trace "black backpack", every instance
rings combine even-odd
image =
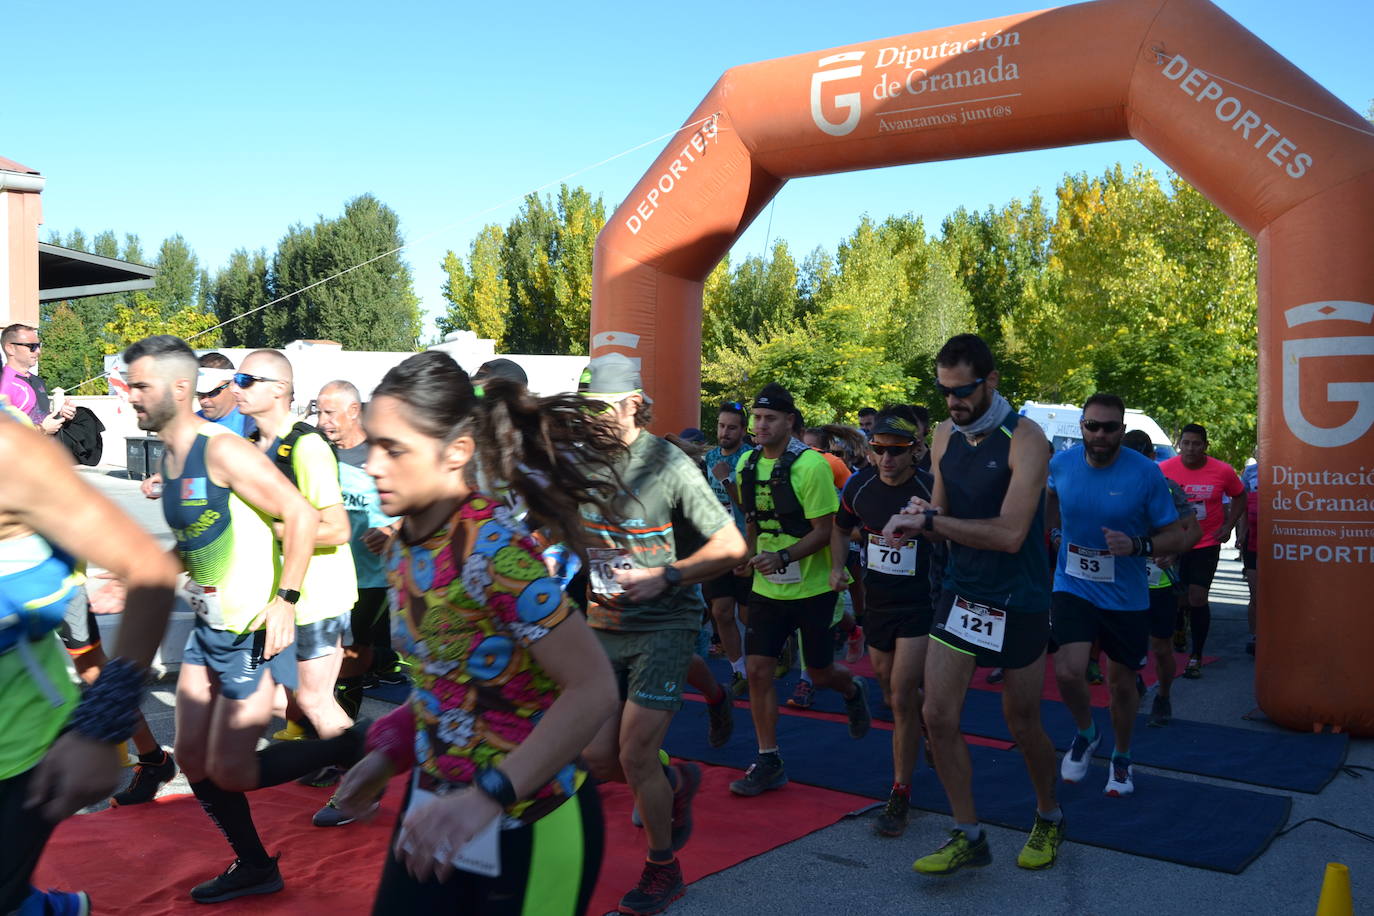
[[[812,526],[791,483],[791,468],[808,447],[793,437],[784,453],[774,464],[768,483],[771,490],[773,509],[761,511],[757,509],[757,466],[763,454],[763,448],[755,448],[748,457],[740,473],[741,483],[741,502],[747,521],[756,524],[761,521],[776,521],[784,533],[793,537],[801,538],[811,531]]]
[[[292,459],[292,454],[296,444],[303,435],[316,434],[329,445],[336,461],[336,474],[340,473],[338,469],[338,461],[337,446],[315,427],[302,421],[297,421],[282,439],[280,443],[270,456],[277,467],[298,490],[299,485]],[[253,435],[260,438],[263,434],[260,428]],[[254,441],[261,441],[257,437]]]

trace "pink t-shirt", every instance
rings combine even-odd
[[[1194,510],[1202,531],[1202,536],[1196,547],[1201,548],[1219,545],[1218,535],[1224,523],[1223,493],[1234,500],[1244,492],[1244,487],[1233,468],[1229,464],[1208,456],[1200,469],[1190,469],[1185,466],[1181,456],[1175,456],[1161,463],[1160,468],[1164,475],[1180,485]]]
[[[0,372],[0,393],[6,397],[11,405],[29,417],[36,427],[46,418],[47,404],[46,390],[41,380],[34,376],[18,372],[6,364]]]

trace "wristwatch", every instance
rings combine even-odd
[[[664,568],[663,578],[669,587],[677,587],[681,584],[683,576],[681,570],[671,565]]]
[[[933,530],[933,525],[935,517],[940,513],[935,509],[924,510],[925,521],[922,530],[925,531],[929,531]]]
[[[518,799],[510,779],[500,770],[493,767],[478,769],[473,781],[473,786],[496,801],[503,808],[509,808],[517,803]]]
[[[792,564],[792,558],[789,549],[784,548],[776,552],[784,569]]]
[[[283,588],[278,588],[276,595],[287,603],[295,605],[299,602],[301,595],[301,591]]]

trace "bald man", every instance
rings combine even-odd
[[[233,379],[233,392],[240,411],[258,424],[257,445],[321,515],[315,548],[301,587],[296,610],[298,682],[294,700],[321,738],[334,738],[353,723],[334,697],[334,686],[341,665],[343,637],[348,633],[351,610],[358,598],[352,550],[346,548],[352,531],[340,488],[338,462],[329,443],[312,427],[297,423],[290,410],[293,396],[293,371],[289,360],[276,350],[257,350],[245,358]]]

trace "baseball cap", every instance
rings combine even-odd
[[[196,386],[196,393],[208,393],[231,381],[236,373],[234,369],[211,368],[201,367],[198,371]]]
[[[794,399],[788,391],[776,383],[770,383],[763,388],[756,397],[753,406],[786,414],[791,414],[796,412]]]
[[[633,360],[620,353],[611,353],[592,358],[580,377],[577,393],[585,397],[612,403],[621,401],[633,394],[640,394],[646,402],[652,403],[652,399],[643,391],[639,369]]]
[[[880,414],[869,434],[869,439],[882,435],[892,436],[914,441],[918,438],[918,427],[905,417],[889,414]]]

